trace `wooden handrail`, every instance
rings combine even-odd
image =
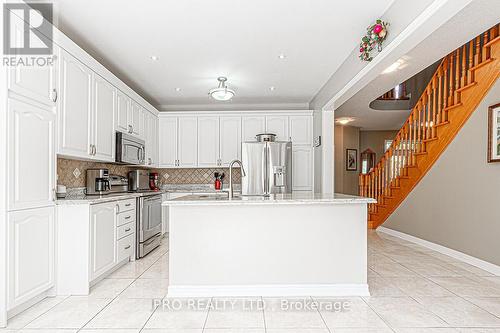
[[[393,189],[398,188],[401,177],[407,176],[409,167],[417,167],[418,155],[427,154],[426,145],[429,141],[438,140],[437,133],[437,127],[448,124],[448,112],[461,104],[461,96],[460,91],[474,84],[474,71],[477,67],[490,60],[489,42],[499,37],[499,25],[497,25],[445,56],[402,127],[398,132],[391,145],[372,169],[368,173],[359,175],[359,192],[360,196],[375,198],[378,203],[369,205],[369,213],[377,213],[377,206],[384,206],[384,198],[391,197]],[[394,99],[392,90],[379,98],[381,99]]]

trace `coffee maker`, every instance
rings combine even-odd
[[[106,194],[110,192],[110,188],[109,171],[108,169],[87,169],[86,174],[86,195],[101,195]]]
[[[159,174],[155,172],[151,172],[149,175],[150,185],[150,189],[154,191],[158,191],[160,190],[159,185]]]

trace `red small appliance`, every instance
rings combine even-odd
[[[149,174],[149,183],[150,189],[154,191],[158,191],[160,190],[159,185],[159,174],[155,172],[153,172]]]

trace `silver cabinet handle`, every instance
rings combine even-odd
[[[123,219],[127,220],[131,218],[131,216],[127,216]]]
[[[53,102],[56,102],[58,98],[58,94],[56,89],[55,88],[52,90],[53,94],[52,98]]]
[[[90,143],[89,148],[90,150],[89,155],[93,155],[93,145],[91,144]]]
[[[119,214],[120,212],[120,208],[119,204],[116,204],[116,214]]]
[[[129,203],[125,204],[126,207],[130,207],[131,205],[131,203]]]
[[[126,245],[128,246],[124,247],[124,249],[128,249],[132,246],[130,245]]]
[[[131,229],[132,228],[128,228],[123,231],[128,232],[131,230]]]
[[[132,126],[130,125],[128,125],[128,133],[131,134],[132,132]]]
[[[96,147],[97,146],[93,145],[93,154],[95,157],[96,153]]]

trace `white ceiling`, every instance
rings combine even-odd
[[[234,0],[230,1],[214,0],[149,1],[115,0],[55,0],[56,21],[60,29],[154,105],[167,109],[208,109],[226,106],[231,108],[264,106],[268,108],[295,108],[306,107],[308,103],[356,46],[366,27],[386,10],[394,0],[364,1],[362,7],[358,1],[304,0]],[[211,101],[206,93],[217,84],[216,78],[221,75],[228,76],[228,85],[236,91],[236,97],[229,103]],[[151,55],[159,56],[158,62],[150,60]],[[280,54],[286,54],[285,60],[278,59]]]

